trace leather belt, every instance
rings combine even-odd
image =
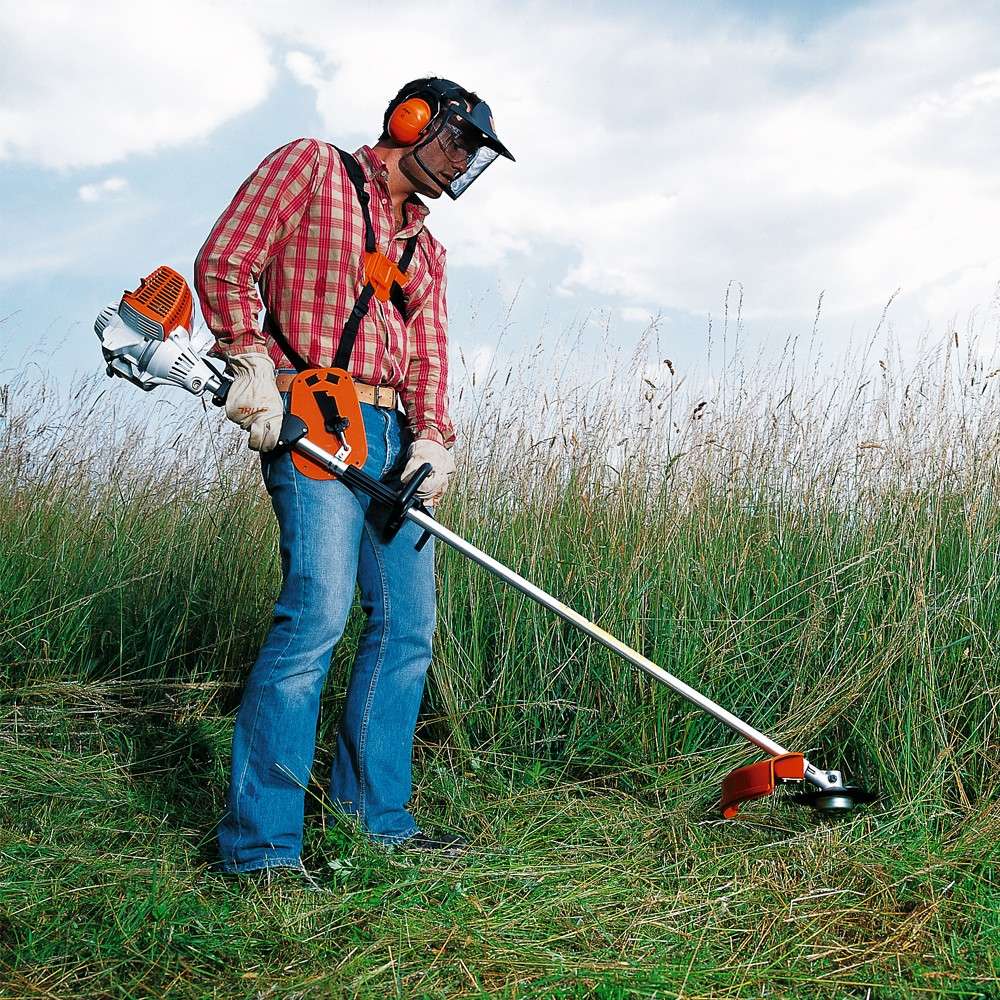
[[[395,409],[397,405],[397,393],[394,388],[384,385],[375,386],[356,380],[352,380],[359,400],[363,403],[385,408]],[[275,379],[276,385],[279,392],[286,392],[290,390],[295,374],[278,374]]]

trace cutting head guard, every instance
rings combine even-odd
[[[498,138],[489,106],[475,94],[446,79],[426,78],[406,84],[390,103],[385,113],[383,135],[404,146],[412,146],[412,156],[418,167],[453,199],[459,197],[480,174],[500,155],[514,161],[513,156]]]

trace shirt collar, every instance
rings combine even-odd
[[[388,168],[369,145],[363,145],[353,153],[368,181],[377,184],[387,198],[389,197],[388,180]],[[419,223],[415,228],[416,232],[429,212],[429,208],[416,194],[412,194],[405,200],[404,207],[405,223],[403,227],[404,231],[410,228],[414,223]]]

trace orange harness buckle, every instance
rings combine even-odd
[[[371,284],[374,290],[375,297],[384,302],[388,302],[393,284],[398,284],[402,287],[407,280],[407,274],[400,270],[396,264],[380,252],[366,252],[364,259],[364,270],[366,282]]]

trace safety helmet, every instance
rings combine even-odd
[[[453,199],[458,198],[485,169],[500,155],[514,161],[513,156],[497,136],[491,111],[488,104],[452,81],[440,78],[429,78],[406,85],[388,106],[384,120],[384,130],[396,143],[413,147],[412,155],[419,167]],[[420,154],[436,141],[445,152],[464,154],[466,164],[463,171],[450,179],[440,176],[425,163]]]

